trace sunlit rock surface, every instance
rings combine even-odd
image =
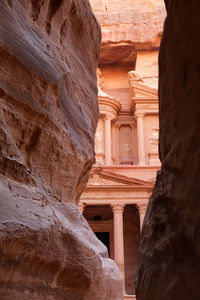
[[[86,222],[77,209],[76,205],[87,180],[89,170],[94,161],[93,141],[98,117],[96,78],[96,71],[101,37],[100,29],[87,0],[38,1],[2,0],[0,4],[0,254],[0,299],[13,299],[28,300],[52,299],[91,300],[107,299],[116,300],[121,299],[121,278],[115,263],[108,259],[105,247],[96,239]]]
[[[200,191],[200,145],[199,141],[200,131],[200,106],[199,102],[200,88],[199,80],[200,76],[200,21],[199,17],[200,5],[199,1],[172,1],[167,1],[168,16],[165,25],[160,54],[160,86],[159,90],[160,98],[160,156],[162,163],[162,168],[158,176],[156,186],[151,199],[144,222],[141,240],[137,287],[137,300],[194,300],[199,299],[200,289],[199,281],[200,275],[200,203],[199,199]]]
[[[134,62],[135,60],[136,50],[152,50],[158,49],[163,28],[163,23],[166,13],[163,0],[125,0],[121,1],[105,0],[90,0],[92,6],[96,16],[102,27],[102,51],[100,65],[119,63],[122,65],[126,65]]]

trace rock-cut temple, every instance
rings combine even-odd
[[[138,53],[135,70],[131,70],[131,66],[109,65],[102,64],[98,69],[98,81],[99,93],[98,98],[100,113],[100,117],[96,131],[95,144],[96,161],[91,170],[88,183],[81,197],[79,208],[89,223],[96,235],[108,248],[109,256],[116,261],[124,278],[124,299],[135,299],[135,281],[140,233],[148,201],[155,183],[156,172],[161,167],[158,155],[158,138],[159,132],[158,109],[157,75],[157,51],[156,51],[148,53]],[[143,62],[148,62],[146,69]],[[152,76],[144,76],[150,74]]]

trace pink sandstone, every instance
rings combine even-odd
[[[135,61],[136,50],[149,50],[158,49],[163,28],[163,22],[166,14],[163,0],[139,0],[135,1],[129,0],[118,1],[108,0],[90,0],[90,2],[97,18],[100,23],[102,30],[102,51],[100,64],[109,64],[119,62],[122,64],[129,64]]]
[[[120,300],[122,292],[122,279],[116,264],[108,258],[106,249],[96,238],[76,207],[87,180],[89,171],[94,161],[94,135],[98,117],[96,78],[96,71],[101,37],[99,25],[93,15],[87,0],[39,1],[3,0],[0,4],[0,114],[0,265],[0,299],[5,300],[18,299],[23,300],[58,299],[89,300]]]

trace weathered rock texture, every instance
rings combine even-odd
[[[160,144],[160,157],[162,161],[162,168],[158,176],[156,186],[150,201],[144,223],[141,239],[137,286],[137,300],[144,300],[194,300],[199,299],[200,291],[199,279],[200,275],[200,203],[199,199],[200,191],[200,145],[199,141],[200,131],[200,107],[199,103],[200,87],[199,81],[200,75],[200,21],[199,17],[200,5],[198,0],[186,1],[176,0],[178,1],[165,1],[167,6],[168,14],[164,30],[160,53]]]
[[[122,0],[124,1],[116,0],[117,1],[109,0],[90,0],[92,6],[102,28],[102,51],[100,65],[104,64],[119,63],[123,65],[127,64],[134,63],[136,56],[136,50],[145,50],[158,49],[162,32],[165,15],[164,0]]]
[[[12,300],[43,299],[65,299],[78,300],[121,299],[121,278],[115,263],[108,259],[105,248],[95,237],[76,207],[81,193],[86,183],[89,170],[94,160],[93,140],[98,116],[96,78],[96,69],[101,38],[99,25],[93,15],[87,0],[46,0],[42,1],[2,0],[0,6],[0,202],[0,298]]]

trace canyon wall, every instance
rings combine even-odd
[[[94,135],[98,118],[96,78],[96,70],[100,49],[101,36],[100,29],[87,0],[46,0],[42,1],[2,0],[0,4],[0,299],[7,300],[73,299],[80,300],[120,300],[122,293],[122,280],[115,263],[108,258],[106,248],[96,239],[89,226],[76,207],[81,193],[87,181],[88,173],[94,161]]]
[[[200,247],[199,243],[200,223],[200,204],[199,200],[200,190],[200,174],[199,170],[200,160],[200,146],[199,142],[200,130],[200,107],[199,103],[200,87],[199,81],[200,75],[200,21],[199,17],[200,7],[199,1],[174,1],[166,0],[167,13],[160,53],[160,82],[159,86],[160,108],[160,158],[163,166],[158,174],[156,185],[150,200],[145,219],[141,238],[137,285],[137,300],[188,300],[199,299],[200,289],[199,285],[200,269]]]
[[[129,41],[136,44],[140,50],[145,47],[144,43],[148,43],[150,47],[156,47],[156,41],[162,32],[163,24],[163,17],[165,16],[164,3],[162,0],[139,0],[135,1],[129,0],[120,1],[104,0],[90,0],[93,9],[98,20],[101,25],[102,31],[102,43],[111,42]]]
[[[118,63],[125,65],[132,63],[134,65],[136,53],[136,50],[154,50],[159,48],[161,33],[162,35],[163,23],[165,16],[164,0],[139,0],[135,1],[129,0],[118,1],[108,0],[89,0],[102,29],[102,50],[100,64],[105,64]]]

